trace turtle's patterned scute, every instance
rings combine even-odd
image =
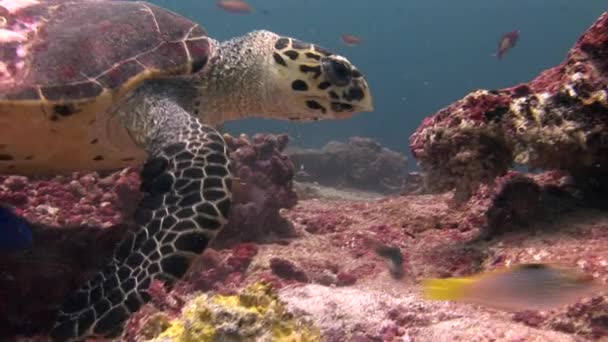
[[[0,82],[0,93],[7,93],[9,86],[12,93],[3,96],[9,99],[20,98],[39,99],[40,93],[34,97],[31,91],[24,95],[23,90],[39,88],[44,99],[72,101],[81,98],[91,98],[99,95],[105,89],[117,89],[126,85],[126,81],[146,71],[161,74],[179,74],[189,72],[193,63],[201,64],[199,59],[206,59],[208,51],[206,32],[200,27],[173,13],[148,4],[133,2],[98,3],[93,2],[57,2],[57,6],[49,6],[49,1],[21,9],[16,13],[6,13],[9,30],[25,39],[14,39],[2,44],[2,61],[8,74],[4,73]],[[190,50],[196,51],[193,56]]]

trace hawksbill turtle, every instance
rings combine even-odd
[[[170,285],[185,274],[194,258],[202,253],[226,222],[231,202],[231,167],[223,137],[213,128],[222,122],[252,116],[303,121],[352,117],[353,113],[372,111],[372,97],[365,77],[349,60],[316,45],[263,30],[258,30],[224,42],[213,40],[200,25],[167,9],[142,1],[78,0],[0,0],[0,173],[31,175],[57,174],[79,170],[114,170],[143,163],[141,174],[143,198],[135,213],[137,228],[118,245],[110,264],[70,296],[61,307],[50,335],[56,341],[79,340],[90,337],[117,337],[122,331],[125,321],[149,299],[147,289],[153,279],[161,279]]]

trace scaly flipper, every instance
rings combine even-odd
[[[142,182],[141,189],[145,194],[136,213],[136,221],[140,228],[136,235],[127,238],[119,245],[114,258],[115,262],[73,295],[63,306],[51,335],[56,341],[61,341],[90,336],[116,337],[120,333],[127,318],[149,300],[147,289],[153,279],[159,279],[171,285],[186,272],[194,258],[202,253],[226,222],[231,200],[231,182],[230,165],[225,144],[221,136],[212,127],[201,124],[198,119],[182,111],[178,115],[172,114],[172,119],[161,127],[154,146],[159,146],[158,151],[152,153],[141,172]]]

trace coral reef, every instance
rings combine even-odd
[[[418,283],[423,278],[467,275],[495,267],[526,262],[556,261],[579,267],[605,284],[608,280],[608,260],[605,256],[605,247],[608,242],[608,213],[573,203],[570,196],[556,196],[543,200],[544,193],[555,194],[559,188],[569,192],[572,187],[565,177],[554,171],[536,175],[511,173],[498,180],[496,186],[481,186],[465,207],[450,207],[450,194],[396,195],[374,200],[315,199],[299,201],[293,208],[284,210],[283,216],[292,223],[297,237],[263,244],[237,243],[226,249],[207,251],[193,266],[184,280],[169,290],[156,282],[151,289],[152,302],[131,318],[125,333],[125,341],[165,339],[187,332],[183,328],[199,326],[198,333],[216,332],[217,322],[208,317],[184,326],[189,313],[212,307],[221,311],[225,303],[234,303],[243,289],[264,282],[273,284],[288,317],[310,320],[320,332],[322,341],[394,341],[403,340],[430,341],[438,340],[513,341],[577,341],[608,338],[606,298],[601,296],[585,299],[573,305],[549,312],[504,312],[467,304],[424,301],[418,296]],[[16,285],[28,290],[28,295],[16,299],[11,312],[2,312],[12,319],[3,338],[9,342],[12,334],[27,335],[44,332],[42,312],[49,313],[58,299],[69,289],[59,286],[52,267],[40,264],[33,271],[49,274],[49,279],[33,279],[36,283],[16,282],[9,288],[4,278],[1,289],[9,289],[11,298]],[[520,197],[509,195],[510,184],[521,184],[541,192],[539,207],[567,213],[551,221],[533,219],[514,202]],[[511,226],[526,224],[518,229],[504,229],[485,240],[474,240],[481,230],[487,229],[488,210],[494,206],[506,213],[496,216],[509,223],[512,215],[519,217]],[[401,251],[401,277],[395,279],[383,253],[378,252],[378,245]],[[56,229],[52,233],[64,233],[65,240],[84,232]],[[267,322],[264,317],[256,314],[254,322]],[[83,258],[87,252],[78,250],[74,258]],[[3,263],[13,263],[20,258],[14,254],[13,260],[3,259]],[[212,298],[225,298],[219,307]],[[111,232],[113,228],[99,229],[99,233]],[[234,318],[239,309],[226,316]],[[21,263],[21,272],[30,272]],[[102,256],[106,251],[91,250]],[[69,271],[63,271],[62,276],[69,276]]]
[[[286,310],[269,285],[261,283],[248,286],[237,295],[226,296],[220,295],[211,296],[204,293],[195,297],[187,302],[178,317],[172,318],[166,314],[155,312],[149,312],[146,316],[137,318],[142,322],[130,322],[138,325],[136,335],[122,338],[129,341],[240,341],[244,340],[288,342],[295,341],[305,342],[319,341],[319,331],[315,327],[300,319],[296,318]]]
[[[456,199],[459,203],[468,198],[477,184],[493,181],[497,176],[504,175],[514,162],[533,169],[562,170],[583,179],[608,173],[608,41],[608,12],[605,12],[579,39],[561,64],[543,72],[530,82],[499,90],[477,90],[426,119],[410,138],[410,149],[422,168],[427,174],[427,186],[442,190],[456,188]]]
[[[279,209],[293,207],[297,201],[297,196],[292,187],[292,180],[294,176],[294,167],[289,158],[283,153],[289,141],[287,134],[275,135],[257,134],[250,138],[245,135],[235,138],[225,135],[225,139],[236,165],[235,175],[238,179],[228,224],[217,237],[215,247],[226,246],[239,241],[248,242],[262,239],[269,240],[275,237],[280,238],[292,236],[294,232],[291,223],[279,215]]]
[[[594,185],[580,183],[581,176],[593,174],[582,160],[598,161],[597,172],[605,169],[586,118],[603,130],[605,122],[595,111],[584,112],[592,104],[580,96],[582,90],[566,86],[577,80],[603,80],[607,50],[593,50],[606,41],[607,13],[578,42],[567,62],[519,90],[508,90],[521,100],[504,97],[506,90],[469,98],[469,116],[465,121],[463,111],[446,110],[426,121],[429,140],[425,142],[420,131],[414,142],[420,143],[416,152],[428,166],[437,161],[439,171],[427,170],[430,179],[447,172],[451,177],[437,187],[453,186],[462,175],[470,187],[484,179],[488,183],[465,190],[470,200],[460,206],[452,206],[452,194],[431,192],[414,174],[410,193],[376,198],[317,188],[318,197],[297,201],[292,189],[293,165],[284,154],[287,136],[227,137],[236,167],[235,206],[228,231],[192,265],[185,278],[170,289],[157,280],[150,287],[151,302],[131,317],[124,333],[124,341],[244,340],[248,336],[257,340],[341,341],[580,341],[608,339],[608,298],[601,293],[552,311],[507,312],[464,303],[425,301],[419,296],[419,283],[424,278],[468,275],[493,268],[531,262],[557,262],[581,269],[603,284],[608,284],[608,212],[596,204],[605,201],[601,191],[592,196]],[[85,277],[105,263],[117,241],[130,226],[128,220],[139,195],[137,171],[131,169],[111,174],[76,174],[47,180],[9,176],[0,178],[0,198],[34,223],[34,247],[17,253],[0,255],[0,340],[43,340],[58,303]],[[578,153],[564,156],[559,166],[550,147],[539,153],[542,141],[525,141],[529,134],[547,138],[547,116],[560,114],[563,120],[553,126],[554,137],[564,134],[564,123],[585,143]],[[540,98],[526,124],[537,125],[516,134],[506,128],[517,121],[521,102],[534,94]],[[515,157],[525,155],[529,166],[562,169],[533,174],[506,170]],[[482,111],[483,100],[507,99],[508,111]],[[454,129],[453,141],[441,139],[441,127],[455,128],[463,122],[471,127]],[[574,77],[571,71],[577,64],[592,68]],[[574,94],[580,99],[565,106],[563,93]],[[567,151],[568,137],[551,141]],[[443,162],[426,152],[443,150]],[[463,148],[459,155],[448,155],[460,142]],[[490,124],[492,116],[503,114],[500,120]],[[446,117],[454,118],[453,127],[445,123]],[[473,152],[473,142],[482,142]],[[482,162],[479,155],[491,157]]]
[[[298,171],[295,178],[299,181],[315,181],[324,185],[342,188],[348,188],[389,193],[400,189],[407,173],[406,157],[402,154],[381,146],[378,142],[370,138],[352,137],[345,142],[331,141],[319,149],[310,149],[288,148],[287,153]]]
[[[138,169],[127,169],[113,173],[99,174],[95,172],[57,176],[51,179],[30,179],[20,176],[0,176],[0,201],[13,207],[18,214],[33,222],[34,244],[31,249],[17,253],[0,255],[0,292],[3,299],[0,305],[0,339],[15,332],[27,333],[45,330],[52,321],[56,307],[67,295],[109,261],[115,245],[130,227],[132,213],[140,197]],[[233,248],[225,252],[227,260],[218,259],[212,272],[208,268],[202,281],[200,276],[192,279],[195,288],[210,289],[212,283],[224,282],[238,286],[238,274],[245,270],[247,261],[256,253],[250,248],[235,244],[241,241],[256,241],[269,240],[272,236],[285,237],[293,234],[293,228],[290,222],[281,217],[278,210],[295,205],[297,198],[292,189],[293,165],[282,152],[288,141],[286,134],[277,136],[260,134],[250,139],[246,136],[226,138],[240,183],[235,186],[235,200],[228,225],[212,246],[217,249],[229,245]],[[40,301],[31,298],[45,298]]]

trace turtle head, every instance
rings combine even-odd
[[[348,118],[359,112],[373,111],[372,97],[366,80],[362,73],[346,58],[332,53],[318,46],[263,30],[259,30],[221,43],[212,41],[212,55],[206,67],[199,72],[200,96],[191,99],[204,122],[215,124],[230,120],[254,116],[259,117],[305,121]]]
[[[293,38],[272,34],[265,38],[271,40],[266,43],[271,44],[267,61],[267,102],[266,107],[273,106],[265,112],[276,113],[271,117],[302,121],[308,121],[324,119],[339,119],[348,118],[358,112],[369,112],[373,110],[372,97],[366,80],[362,73],[345,57],[335,54],[314,44],[303,42]]]

